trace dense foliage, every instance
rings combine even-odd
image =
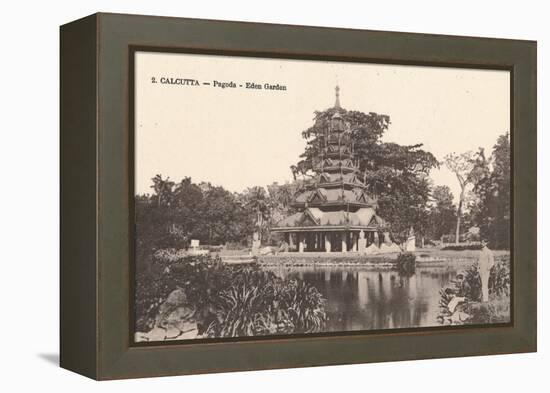
[[[481,303],[482,297],[481,280],[477,264],[470,265],[464,272],[457,275],[456,279],[452,281],[451,286],[440,290],[440,321],[446,321],[450,315],[448,308],[449,302],[456,296],[465,298],[465,302],[462,307],[462,311],[468,317],[461,323],[487,323],[504,322],[509,319],[510,296],[511,284],[509,258],[508,257],[497,262],[491,270],[489,278],[489,301],[487,304]]]
[[[478,152],[474,162],[473,176],[474,180],[474,186],[473,190],[477,198],[476,202],[473,208],[472,217],[480,229],[482,237],[488,240],[491,247],[508,249],[510,245],[510,202],[510,193],[511,189],[510,176],[511,161],[509,134],[500,136],[494,146],[491,157],[487,159],[482,149]]]
[[[471,244],[470,244],[449,245],[441,248],[442,250],[453,251],[475,250],[479,250],[482,248],[480,243],[473,243]]]
[[[510,195],[511,185],[510,181],[511,159],[509,134],[507,133],[498,137],[491,154],[488,158],[483,148],[479,148],[478,152],[474,153],[470,151],[458,155],[453,153],[445,157],[445,163],[448,168],[455,173],[460,186],[461,191],[455,219],[456,230],[454,239],[457,243],[462,238],[461,233],[462,226],[479,227],[481,238],[487,239],[491,248],[506,249],[510,248]]]
[[[162,326],[162,320],[159,320],[159,309],[173,291],[183,288],[185,304],[174,304],[172,309],[184,306],[192,309],[200,334],[206,337],[229,337],[274,334],[303,333],[322,331],[326,322],[326,315],[324,309],[324,299],[315,287],[298,280],[285,280],[276,277],[274,273],[260,269],[257,265],[225,265],[219,260],[206,256],[202,257],[185,257],[177,261],[158,260],[147,270],[138,271],[136,294],[136,330],[147,331],[156,326]]]
[[[468,239],[466,228],[478,227],[482,238],[488,239],[490,248],[510,248],[510,146],[508,133],[499,137],[489,158],[481,148],[477,153],[451,154],[445,157],[445,164],[454,171],[461,186],[458,207],[453,202],[454,197],[448,186],[432,186],[428,175],[431,169],[439,165],[434,156],[417,145],[405,146],[381,141],[391,121],[388,116],[340,109],[342,117],[350,126],[353,147],[361,174],[369,192],[377,199],[379,215],[389,223],[393,238],[400,243],[406,239],[409,230],[412,226],[418,239],[437,240],[449,239],[460,240]],[[231,192],[209,183],[194,183],[187,177],[176,183],[157,174],[152,180],[153,195],[136,195],[136,252],[138,261],[147,262],[155,251],[165,248],[186,248],[191,239],[199,239],[201,244],[224,245],[235,249],[249,247],[253,232],[258,232],[263,244],[276,245],[279,239],[269,232],[269,227],[295,211],[290,205],[294,196],[312,174],[313,165],[321,146],[321,139],[335,108],[316,113],[313,126],[303,132],[306,148],[299,162],[291,168],[296,180],[289,184],[273,184],[266,187],[251,187],[241,193]]]
[[[219,186],[213,186],[209,183],[194,183],[187,177],[176,183],[157,175],[152,180],[153,195],[136,195],[136,254],[138,263],[150,263],[152,255],[159,250],[170,248],[187,248],[191,239],[198,239],[202,245],[226,245],[230,248],[245,248],[249,245],[252,235],[255,231],[260,233],[265,244],[271,241],[268,230],[269,226],[293,211],[289,205],[296,188],[293,184],[273,184],[267,187],[267,191],[262,187],[252,187],[241,193],[232,193]]]
[[[446,235],[450,234],[455,228],[457,210],[453,201],[453,194],[448,186],[435,186],[432,191],[432,203],[429,209],[428,225],[427,236],[431,239],[441,239]]]
[[[396,262],[396,267],[400,274],[407,276],[411,276],[415,273],[416,267],[416,254],[409,252],[400,253],[397,257]]]

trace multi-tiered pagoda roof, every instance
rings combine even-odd
[[[377,203],[375,198],[367,192],[366,186],[363,181],[353,149],[353,144],[351,136],[352,130],[349,124],[345,122],[343,116],[345,110],[339,106],[339,88],[336,87],[336,103],[330,112],[332,116],[321,132],[316,134],[316,141],[318,154],[311,158],[312,176],[295,195],[291,205],[300,211],[278,222],[271,230],[288,234],[306,233],[301,238],[308,238],[307,233],[327,232],[331,237],[334,232],[342,232],[341,236],[345,236],[353,243],[360,231],[371,232],[377,231],[385,225],[384,221],[376,214]],[[314,248],[319,250],[324,248],[324,242],[315,235]],[[348,244],[342,247],[351,248]]]

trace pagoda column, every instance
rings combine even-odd
[[[325,252],[329,253],[331,252],[331,248],[330,233],[326,233],[324,234],[325,242]]]
[[[358,233],[353,232],[355,233],[353,233],[354,243],[354,251],[356,251],[357,252],[359,248],[358,243],[359,238]]]
[[[342,232],[341,236],[342,240],[342,252],[346,253],[347,251],[347,232]]]
[[[297,232],[297,238],[298,252],[303,253],[304,251],[304,243],[300,232]]]
[[[294,248],[293,235],[294,234],[290,232],[288,235],[289,239],[288,244],[289,242],[289,249],[292,251]]]

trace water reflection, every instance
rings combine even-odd
[[[315,286],[327,298],[326,311],[329,319],[327,331],[342,331],[437,326],[437,316],[439,312],[439,290],[450,283],[455,276],[457,269],[456,264],[442,267],[419,267],[414,275],[410,277],[401,276],[395,271],[370,268],[330,267],[274,267],[269,269],[281,277],[297,277]]]

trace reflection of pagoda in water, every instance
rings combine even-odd
[[[292,249],[296,248],[300,251],[357,251],[360,238],[366,237],[367,244],[378,243],[378,234],[385,225],[385,221],[376,215],[376,200],[367,193],[365,185],[359,176],[358,165],[355,160],[350,126],[342,118],[343,110],[339,102],[339,89],[337,85],[335,106],[331,109],[332,117],[324,127],[324,132],[317,136],[319,154],[313,159],[312,166],[314,176],[297,192],[291,205],[300,211],[284,219],[271,228],[271,231],[285,234],[286,240]]]

